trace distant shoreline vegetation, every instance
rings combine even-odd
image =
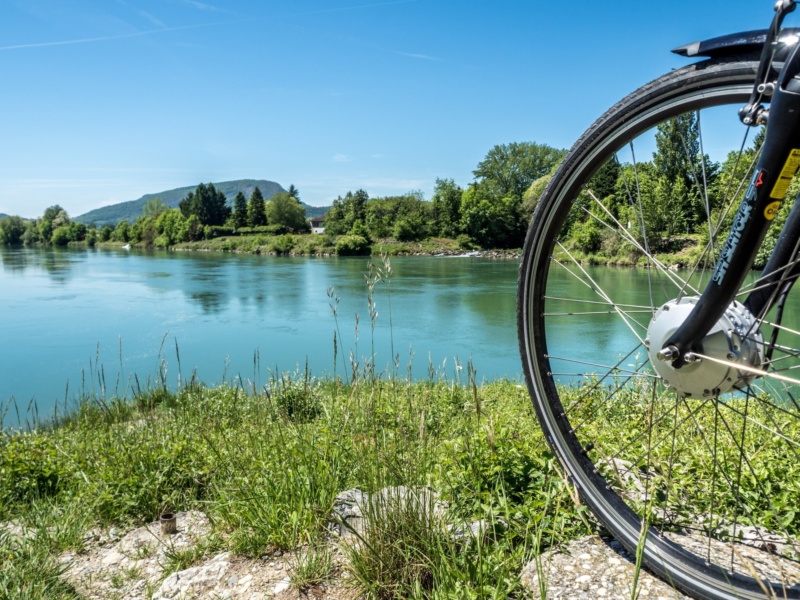
[[[287,191],[270,181],[279,190],[266,199],[253,179],[227,183],[228,196],[212,184],[170,191],[170,204],[175,205],[175,192],[186,193],[174,209],[154,196],[143,196],[141,214],[132,222],[125,220],[101,227],[72,220],[59,204],[48,208],[40,218],[27,220],[11,215],[0,220],[0,245],[58,246],[112,244],[146,248],[305,255],[440,254],[495,250],[501,255],[515,255],[522,246],[527,227],[539,201],[566,151],[533,142],[495,145],[473,171],[475,180],[463,189],[451,179],[437,179],[430,202],[418,190],[390,197],[371,197],[363,188],[336,198],[322,220],[324,234],[313,234],[297,188],[292,184]],[[585,215],[566,224],[559,246],[578,261],[597,265],[646,266],[651,260],[640,249],[646,247],[664,265],[678,267],[698,264],[709,241],[706,212],[723,228],[729,227],[735,211],[725,211],[722,200],[731,180],[741,180],[742,163],[733,154],[719,164],[700,154],[697,118],[692,115],[658,124],[652,160],[628,164],[614,159],[599,167],[588,186],[574,201],[585,206]],[[785,202],[756,259],[755,267],[762,267],[775,242],[772,237],[787,216],[791,203]],[[600,213],[611,216],[617,224],[628,224],[630,241],[604,225]],[[670,139],[686,139],[687,154],[670,153]],[[707,166],[702,184],[696,181],[692,165],[701,158]],[[639,211],[631,207],[630,189],[636,188],[642,203]],[[762,131],[745,153],[755,153]],[[240,189],[233,199],[228,200],[234,189]],[[252,190],[248,199],[241,189]]]

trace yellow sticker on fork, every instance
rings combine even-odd
[[[770,194],[770,198],[781,200],[785,198],[792,179],[800,167],[800,149],[792,149]]]

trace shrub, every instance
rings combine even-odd
[[[476,245],[470,236],[466,234],[459,234],[456,239],[459,248],[467,250],[471,250],[476,249]]]
[[[289,254],[296,244],[295,238],[290,234],[284,234],[274,239],[271,246],[273,251],[279,254]]]
[[[347,235],[339,238],[336,243],[335,250],[336,254],[340,256],[346,256],[369,255],[371,251],[370,245],[367,239],[358,235]]]
[[[53,232],[51,237],[51,241],[54,245],[59,246],[65,246],[69,243],[70,239],[70,226],[61,226],[56,228]]]
[[[37,498],[54,495],[59,492],[68,476],[61,469],[58,453],[53,438],[32,434],[14,436],[10,441],[0,448],[0,506],[7,506],[19,502],[28,502]]]

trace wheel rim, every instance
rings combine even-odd
[[[643,514],[651,524],[646,540],[650,566],[685,587],[688,579],[694,592],[704,597],[725,597],[720,591],[730,587],[757,598],[771,587],[792,598],[800,595],[798,559],[800,516],[795,517],[790,504],[799,497],[793,463],[800,465],[799,386],[794,382],[800,336],[781,333],[783,343],[794,337],[770,369],[791,379],[757,379],[743,391],[705,398],[687,398],[665,388],[650,364],[645,345],[647,326],[655,311],[666,302],[701,290],[709,275],[701,267],[714,266],[714,243],[695,256],[686,269],[674,273],[658,258],[656,239],[646,225],[658,225],[653,197],[645,197],[654,184],[644,156],[653,138],[653,127],[666,116],[699,115],[699,155],[707,154],[713,140],[704,124],[716,122],[720,104],[732,106],[727,126],[735,128],[735,110],[746,101],[752,85],[743,75],[671,90],[638,100],[621,124],[600,127],[599,141],[576,145],[579,157],[555,176],[543,198],[527,241],[521,277],[520,328],[524,367],[535,406],[551,443],[580,491],[600,520],[629,548],[639,541]],[[710,223],[703,224],[709,240],[724,235],[717,226],[732,215],[753,167],[750,160],[736,165],[737,176],[723,182],[707,161],[698,160],[692,175],[695,195]],[[645,255],[647,286],[635,293],[583,263],[581,247],[628,244],[632,255]],[[610,162],[625,172],[630,209],[626,213],[594,192],[594,172]],[[679,144],[688,158],[693,155],[693,141],[685,138]],[[702,231],[694,220],[683,218],[694,231]],[[612,431],[621,437],[609,440]]]

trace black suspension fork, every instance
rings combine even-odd
[[[688,352],[702,352],[702,340],[730,305],[752,266],[757,252],[787,192],[789,183],[800,166],[800,53],[797,46],[785,63],[772,94],[769,110],[760,112],[760,119],[767,122],[766,138],[755,170],[709,283],[686,320],[671,336],[659,353],[659,358],[672,362],[674,369],[686,364],[685,357]],[[762,316],[783,290],[779,289],[786,282],[784,266],[790,263],[800,231],[800,213],[795,206],[780,239],[779,243],[765,270],[767,285],[748,298],[748,307],[753,314]],[[793,271],[800,272],[800,268],[794,266]]]

